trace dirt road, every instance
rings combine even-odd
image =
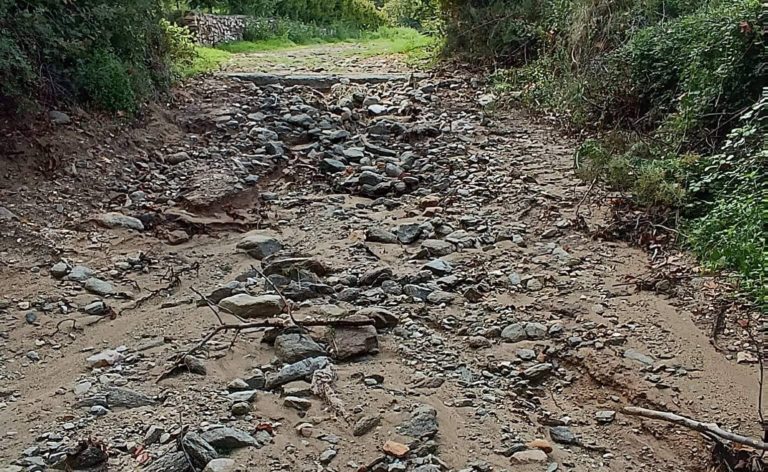
[[[443,72],[426,78],[369,85],[341,83],[328,90],[254,84],[221,76],[193,80],[180,88],[168,109],[155,108],[131,126],[71,111],[72,123],[52,128],[34,145],[15,134],[16,158],[2,161],[0,270],[0,459],[10,470],[37,470],[67,457],[65,450],[90,437],[91,466],[105,467],[98,443],[109,448],[108,470],[200,470],[214,455],[233,459],[209,465],[209,470],[556,471],[704,470],[706,443],[688,430],[622,415],[621,406],[636,405],[678,412],[756,435],[756,365],[748,363],[753,349],[734,322],[742,313],[727,311],[720,353],[709,340],[719,290],[718,281],[696,275],[684,255],[652,258],[645,250],[596,236],[611,220],[605,191],[581,183],[572,173],[573,142],[518,110],[492,111],[482,81],[464,74]],[[407,71],[396,57],[359,57],[323,46],[328,64],[317,65],[314,54],[275,52],[274,65],[292,53],[291,66],[270,68],[281,74],[330,71],[356,74]],[[164,380],[156,380],[219,323],[240,323],[234,312],[248,322],[288,323],[289,313],[299,326],[220,333],[193,353],[195,358]],[[692,275],[681,283],[647,280],[659,271],[660,263]],[[307,320],[336,321],[351,318],[376,321],[377,327],[309,326]],[[264,54],[239,58],[231,70],[259,70]],[[285,378],[286,367],[298,362],[305,372]],[[85,453],[69,462],[85,469]]]

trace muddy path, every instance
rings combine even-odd
[[[743,315],[728,312],[719,350],[710,340],[709,325],[719,293],[716,280],[695,274],[676,286],[635,284],[660,261],[642,249],[592,236],[609,217],[606,194],[579,181],[572,173],[573,142],[518,110],[490,111],[479,104],[486,91],[477,77],[443,71],[423,79],[364,84],[341,83],[328,90],[254,84],[221,76],[194,80],[181,87],[169,108],[153,110],[136,125],[110,124],[73,112],[72,123],[51,129],[43,151],[14,142],[25,158],[3,162],[0,265],[0,460],[11,470],[40,470],[68,457],[65,451],[88,438],[107,447],[109,458],[94,446],[95,466],[115,470],[201,470],[214,454],[226,459],[208,470],[552,471],[557,470],[705,470],[707,444],[687,430],[622,415],[621,406],[636,405],[678,412],[756,435],[756,366],[749,362],[753,348],[730,321]],[[395,57],[357,57],[343,46],[336,54],[326,45],[323,64],[301,62],[307,52],[273,53],[275,65],[292,53],[291,68],[258,69],[263,57],[239,57],[230,70],[288,73],[343,73],[346,60],[355,74],[408,71]],[[173,361],[219,324],[215,311],[224,323],[238,323],[232,311],[251,321],[309,320],[372,319],[379,326],[254,329],[216,336],[195,354],[197,363],[157,382]],[[277,386],[280,371],[298,361],[320,369]],[[334,376],[332,401],[318,392],[324,375]],[[686,255],[669,255],[666,264],[690,270]],[[40,165],[55,154],[53,169]],[[197,444],[187,432],[201,433]],[[178,438],[188,440],[179,453]]]

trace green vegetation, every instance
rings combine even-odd
[[[220,49],[204,47],[195,47],[195,57],[189,62],[177,66],[178,68],[180,77],[185,78],[206,73],[213,72],[219,69],[220,65],[227,61],[230,57],[231,53]]]
[[[765,81],[766,46],[761,35],[766,20],[759,0],[618,0],[538,0],[442,0],[447,53],[507,64],[509,68],[493,76],[500,91],[513,91],[522,103],[560,118],[563,123],[593,135],[579,147],[575,160],[578,174],[587,181],[599,181],[632,197],[637,204],[655,215],[673,212],[682,215],[686,241],[708,267],[736,271],[744,288],[767,307],[765,283],[768,257],[768,165],[765,136],[768,131],[768,97],[760,98]]]

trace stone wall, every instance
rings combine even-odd
[[[184,17],[184,25],[187,26],[194,36],[196,43],[203,45],[214,45],[226,42],[242,40],[246,22],[246,16],[230,15],[225,16],[196,13],[190,13]]]

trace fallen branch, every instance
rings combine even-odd
[[[637,416],[669,422],[681,426],[706,434],[713,435],[726,440],[741,444],[764,451],[768,450],[768,444],[759,440],[729,432],[722,429],[715,423],[705,423],[671,413],[636,407],[626,407],[622,409],[622,413],[632,416]]]

